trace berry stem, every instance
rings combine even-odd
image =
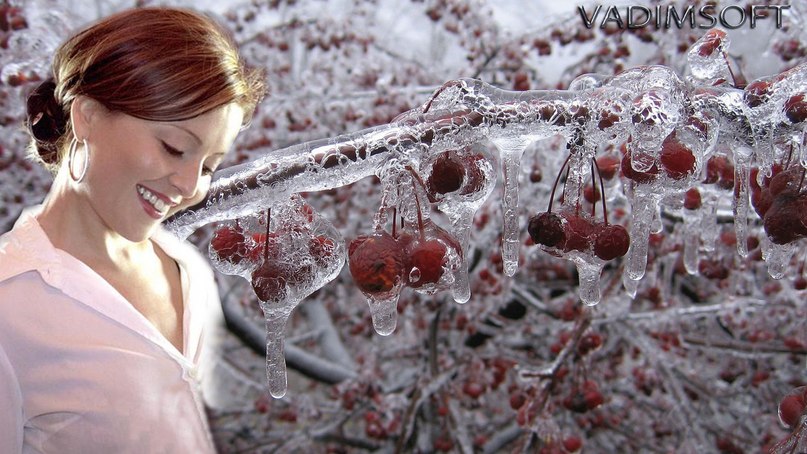
[[[602,177],[600,169],[597,163],[595,158],[592,158],[592,162],[595,169],[596,167],[597,174],[599,179],[600,185],[601,194],[600,194],[602,202],[603,210],[604,223],[607,227],[608,223],[607,207],[605,199],[603,178]]]
[[[596,193],[595,191],[597,190],[596,185],[594,174],[594,160],[592,157],[591,168],[591,179],[593,198],[591,214],[592,218],[595,218],[596,214]]]
[[[742,89],[746,86],[745,79],[741,74],[741,79],[738,84],[738,78],[736,77],[731,65],[730,60],[726,51],[723,51],[722,53],[728,69],[730,75],[732,79],[734,88]]]
[[[567,166],[571,156],[571,152],[565,160],[559,170],[555,180],[553,186],[550,196],[547,212],[552,212],[552,205],[554,200],[555,192],[557,186],[564,168]]]
[[[268,248],[269,248],[268,244],[270,229],[271,212],[271,208],[267,208],[266,231],[266,235],[264,243],[264,261],[268,260]]]
[[[418,197],[417,192],[417,186],[413,178],[412,182],[413,186],[413,194],[415,201],[417,211],[418,223],[419,230],[421,241],[425,241],[424,225],[422,219],[421,208]]]
[[[790,147],[788,153],[787,159],[785,165],[784,164],[784,169],[788,169],[789,168],[792,157],[794,145],[792,141],[791,142]]]
[[[397,234],[396,230],[397,222],[397,207],[392,207],[392,214],[393,212],[392,219],[392,236],[397,239]]]
[[[418,223],[420,234],[421,240],[425,240],[424,226],[422,218],[421,207],[419,201],[417,184],[420,184],[421,188],[426,189],[425,183],[423,181],[411,165],[406,165],[406,168],[410,173],[413,177],[412,183],[413,187],[413,193],[417,209]]]

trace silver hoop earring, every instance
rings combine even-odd
[[[74,161],[77,150],[78,140],[74,137],[71,143],[68,155],[68,161],[67,163],[70,176],[74,181],[76,183],[80,183],[86,175],[89,162],[89,152],[86,139],[81,139],[84,147],[84,162],[80,173],[77,177],[74,167]]]

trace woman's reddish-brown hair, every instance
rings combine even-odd
[[[53,79],[42,83],[28,99],[28,124],[36,150],[34,157],[55,172],[72,135],[69,125],[70,104],[78,96],[86,96],[94,99],[113,111],[152,121],[176,121],[192,118],[229,103],[236,103],[244,109],[246,124],[265,93],[263,75],[260,71],[248,69],[241,58],[229,33],[211,18],[190,10],[171,8],[142,8],[124,11],[106,18],[70,38],[57,50],[53,63]]]

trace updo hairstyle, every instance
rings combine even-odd
[[[229,33],[212,19],[190,10],[170,8],[141,8],[128,10],[108,17],[68,39],[56,52],[52,67],[52,77],[39,85],[28,97],[26,126],[33,139],[28,154],[55,174],[73,136],[69,119],[71,102],[79,95],[87,96],[99,102],[109,110],[152,121],[178,121],[192,118],[234,101],[243,108],[245,115],[244,123],[249,122],[257,104],[266,93],[262,72],[246,68]]]

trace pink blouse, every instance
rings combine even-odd
[[[201,370],[209,369],[202,348],[205,336],[220,316],[219,300],[212,271],[197,249],[160,229],[151,238],[180,266],[184,309],[184,351],[180,352],[114,288],[84,263],[52,245],[36,219],[33,210],[22,215],[10,232],[0,236],[0,453],[215,453],[207,422],[200,388]]]

